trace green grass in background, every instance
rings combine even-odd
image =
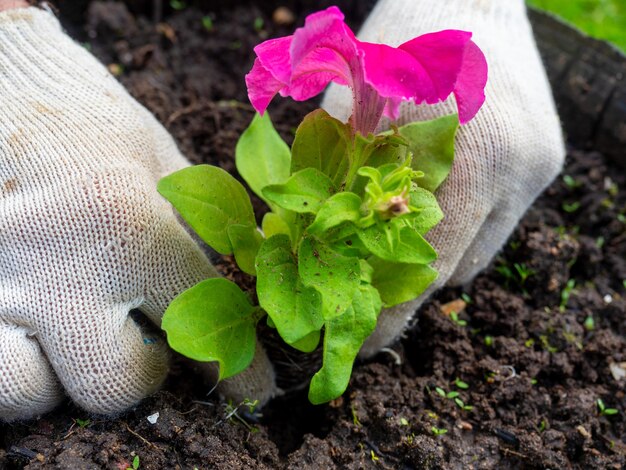
[[[596,38],[610,41],[626,52],[626,0],[527,0],[528,4],[557,14],[567,21],[573,24],[588,34]]]

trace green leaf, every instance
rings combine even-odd
[[[312,287],[305,287],[299,278],[297,265],[295,257],[291,251],[291,244],[288,236],[280,234],[267,239],[261,246],[256,260],[257,282],[257,292],[260,305],[269,315],[282,338],[289,344],[297,348],[298,343],[313,333],[320,330],[323,324],[322,309],[322,299],[319,293]],[[305,345],[310,344],[305,341]]]
[[[247,297],[235,283],[222,278],[213,278],[202,282],[184,292],[174,299],[163,316],[162,327],[167,333],[167,338],[172,349],[192,359],[199,361],[219,361],[219,380],[226,379],[244,370],[252,361],[254,355],[256,338],[255,327],[259,317],[258,311],[250,303]]]
[[[314,239],[304,238],[300,245],[298,253],[298,271],[304,285],[315,288],[322,296],[324,320],[328,320],[342,314],[350,305],[353,297],[360,283],[360,264],[358,258],[345,256],[333,250],[328,246]]]
[[[410,150],[413,154],[412,167],[425,173],[424,177],[418,180],[418,184],[429,191],[434,192],[446,178],[450,171],[454,157],[454,142],[459,123],[457,115],[450,115],[433,120],[410,123],[398,129],[400,134],[408,140]]]
[[[350,307],[341,315],[326,322],[324,337],[323,366],[312,378],[309,390],[309,400],[314,404],[319,404],[327,402],[341,395],[346,390],[352,370],[353,363],[365,339],[374,331],[381,306],[380,299],[375,289],[368,285],[364,285],[357,289]]]
[[[390,132],[376,136],[370,135],[366,137],[359,134],[355,135],[354,145],[354,149],[351,155],[352,162],[348,179],[348,189],[361,195],[369,179],[361,175],[357,175],[358,171],[365,166],[377,168],[385,165],[392,164],[391,168],[395,168],[395,164],[400,164],[406,159],[407,144],[406,140],[398,134],[394,134]]]
[[[422,210],[418,213],[411,216],[409,224],[422,235],[426,234],[431,229],[435,226],[443,219],[444,215],[435,197],[430,191],[419,187],[411,190],[409,194],[409,205]]]
[[[291,155],[289,148],[276,131],[273,126],[268,113],[263,116],[256,114],[250,125],[241,136],[236,147],[236,166],[239,173],[250,187],[259,197],[264,198],[262,189],[268,185],[284,183],[288,178],[290,173]]]
[[[429,266],[424,264],[413,264],[393,263],[374,257],[368,260],[369,264],[373,267],[372,285],[377,289],[386,307],[391,307],[417,298],[435,281],[438,276],[437,271]]]
[[[274,235],[279,234],[291,235],[291,230],[289,226],[285,220],[280,216],[272,212],[269,212],[264,215],[262,222],[262,230],[266,238],[270,238]]]
[[[232,254],[232,246],[226,228],[232,225],[256,226],[252,206],[245,189],[236,179],[220,168],[207,165],[200,165],[183,169],[161,179],[158,184],[158,192],[172,203],[182,217],[206,243],[221,254]]]
[[[389,238],[389,234],[395,233],[391,230],[385,230],[378,225],[373,226],[357,231],[358,236],[365,246],[371,253],[380,258],[386,260],[400,263],[425,264],[432,262],[437,258],[437,254],[431,245],[418,233],[410,227],[403,227],[398,230],[399,238],[391,245]],[[385,227],[393,228],[394,220],[385,223]]]
[[[236,225],[232,225],[227,228],[229,238],[232,246],[236,262],[241,270],[251,275],[255,275],[255,259],[261,243],[263,239],[256,226]]]
[[[314,168],[327,175],[337,187],[342,183],[347,172],[349,163],[347,153],[351,147],[351,132],[349,126],[332,117],[325,110],[317,109],[307,115],[297,129],[292,149],[291,172],[295,173],[306,168]]]
[[[320,234],[345,222],[357,222],[361,217],[361,207],[362,201],[356,194],[348,192],[343,192],[334,195],[325,201],[320,208],[313,222],[306,230],[312,234]]]
[[[292,347],[300,351],[307,353],[313,352],[317,347],[319,343],[321,335],[321,330],[313,332],[300,340],[292,344]]]
[[[334,187],[332,181],[323,173],[313,168],[307,168],[294,174],[287,180],[285,184],[267,186],[263,190],[263,194],[266,199],[271,202],[282,208],[299,213],[316,213],[319,209],[325,200],[329,198],[334,192]]]

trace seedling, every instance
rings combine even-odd
[[[373,463],[379,461],[379,457],[375,454],[374,450],[370,450],[370,457]]]
[[[619,410],[612,408],[606,408],[604,403],[602,399],[598,398],[597,400],[597,404],[599,412],[601,416],[608,416],[618,414]]]
[[[403,426],[409,426],[409,422],[406,418],[402,417],[400,419],[400,424]]]
[[[471,297],[466,293],[462,293],[461,295],[461,299],[468,304],[474,303]]]
[[[214,25],[212,17],[208,15],[207,15],[202,18],[202,24],[205,30],[210,32],[214,30]]]
[[[461,379],[457,377],[454,382],[454,385],[459,388],[465,390],[469,388],[469,385],[465,382],[461,380]]]
[[[351,410],[353,423],[355,426],[359,427],[362,425],[358,417],[356,410],[354,406],[351,406]]]
[[[560,312],[564,312],[572,292],[574,291],[577,282],[573,279],[569,279],[561,293],[561,301],[559,307]]]
[[[583,324],[584,328],[588,331],[593,331],[595,328],[595,323],[594,319],[592,315],[590,315],[586,317]]]
[[[564,203],[562,204],[562,208],[565,212],[570,213],[576,212],[580,207],[581,205],[580,201],[576,201],[572,203]]]
[[[450,317],[452,321],[456,324],[461,327],[463,327],[467,326],[467,321],[460,319],[459,320],[458,314],[454,311],[453,310],[450,314]]]
[[[138,455],[136,455],[133,459],[131,466],[126,469],[127,470],[138,470],[140,467],[140,459]]]
[[[348,28],[339,9],[334,6],[309,16],[293,36],[268,40],[254,48],[258,57],[246,79],[250,101],[258,113],[236,144],[236,168],[249,187],[270,207],[262,222],[262,230],[257,229],[251,202],[243,185],[222,169],[209,166],[189,167],[160,180],[158,190],[207,244],[223,255],[233,254],[239,269],[256,277],[256,306],[234,282],[221,278],[208,279],[182,293],[169,306],[161,323],[173,349],[195,360],[218,362],[220,381],[244,371],[254,359],[257,324],[261,319],[275,329],[287,345],[307,354],[318,348],[323,331],[323,365],[310,381],[309,400],[317,405],[340,396],[347,387],[354,360],[363,342],[374,330],[381,309],[416,299],[438,276],[431,264],[438,255],[423,236],[444,217],[433,192],[443,183],[452,167],[456,129],[473,117],[483,103],[487,71],[484,57],[467,32],[448,30],[415,38],[397,48],[360,42]],[[353,115],[345,124],[320,109],[308,114],[298,128],[291,149],[277,134],[265,110],[276,93],[302,101],[319,94],[330,80],[353,87]],[[374,134],[382,115],[397,118],[401,100],[434,103],[452,94],[458,99],[460,114],[406,125],[378,135]]]
[[[484,342],[485,346],[490,347],[494,346],[493,345],[494,340],[493,336],[487,335],[484,338]]]
[[[263,30],[264,25],[264,21],[263,18],[259,17],[256,17],[253,24],[255,31],[259,32]]]
[[[473,406],[467,405],[459,398],[459,392],[455,391],[451,391],[447,392],[440,387],[435,387],[435,392],[444,398],[453,400],[457,406],[466,411],[471,411],[473,408]],[[463,382],[460,382],[467,388],[469,386]],[[462,386],[458,388],[463,388]]]
[[[563,177],[563,181],[569,189],[574,189],[582,185],[580,182],[575,180],[572,176],[568,175],[564,175]]]
[[[179,0],[170,0],[170,5],[172,9],[179,11],[184,9],[187,7],[187,3],[185,1]]]
[[[527,268],[527,266],[523,263],[516,263],[515,262],[514,267],[519,277],[520,286],[522,286],[523,287],[527,279],[535,274],[535,273],[536,272],[531,269]]]
[[[548,335],[540,335],[539,338],[543,348],[547,351],[551,353],[555,353],[558,352],[558,348],[552,345],[551,344],[549,340]]]
[[[432,426],[431,428],[431,432],[436,436],[440,436],[447,433],[448,431],[447,429],[443,428],[437,428],[436,426]]]
[[[84,428],[90,425],[91,423],[92,422],[88,419],[84,420],[77,418],[73,421],[75,421],[77,425],[81,428]]]
[[[500,260],[500,265],[495,268],[496,271],[504,277],[506,287],[508,288],[511,282],[515,283],[522,291],[526,296],[525,284],[527,280],[535,274],[535,271],[529,268],[523,263],[513,263],[513,270],[508,266],[504,260]]]

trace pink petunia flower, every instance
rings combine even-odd
[[[382,44],[376,44],[359,41],[344,22],[344,14],[335,6],[310,15],[306,18],[304,27],[297,29],[293,35],[263,42],[254,49],[257,55],[253,68],[246,76],[249,99],[256,110],[262,114],[277,93],[302,101],[321,93],[330,82],[349,86],[353,93],[353,111],[351,122],[354,130],[366,134],[374,131],[383,113],[393,119],[397,118],[399,105],[404,100],[432,104],[443,101],[452,93],[456,99],[460,122],[465,124],[478,112],[485,99],[484,90],[487,79],[487,63],[481,50],[471,40],[472,33],[456,30],[448,30],[422,35],[395,48]]]

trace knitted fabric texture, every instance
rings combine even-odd
[[[361,357],[370,356],[396,339],[422,302],[444,284],[459,285],[469,281],[486,266],[503,245],[521,217],[533,201],[560,172],[565,154],[560,124],[546,76],[532,35],[523,0],[380,0],[360,32],[359,39],[372,42],[382,42],[396,46],[420,34],[445,29],[460,29],[474,32],[473,39],[485,54],[489,65],[489,79],[486,89],[486,102],[474,119],[460,129],[457,135],[455,160],[450,176],[438,191],[437,196],[445,216],[444,220],[426,236],[440,255],[435,265],[440,277],[418,300],[383,311],[376,330],[361,350]],[[438,117],[456,112],[454,102],[448,101],[435,107],[404,104],[398,124]],[[344,120],[350,115],[350,99],[340,87],[332,87],[327,94],[323,106],[333,115]]]
[[[0,13],[0,419],[8,421],[36,416],[55,407],[67,393],[80,407],[98,414],[115,414],[129,407],[159,387],[168,371],[169,348],[157,329],[140,327],[129,315],[129,310],[139,308],[155,326],[159,326],[163,312],[175,295],[215,273],[206,256],[177,221],[170,205],[156,193],[157,179],[188,164],[167,132],[144,107],[140,106],[94,57],[62,32],[57,20],[46,11],[28,7]],[[272,369],[261,349],[251,369],[222,386],[237,399],[244,395],[266,401],[274,390]]]

